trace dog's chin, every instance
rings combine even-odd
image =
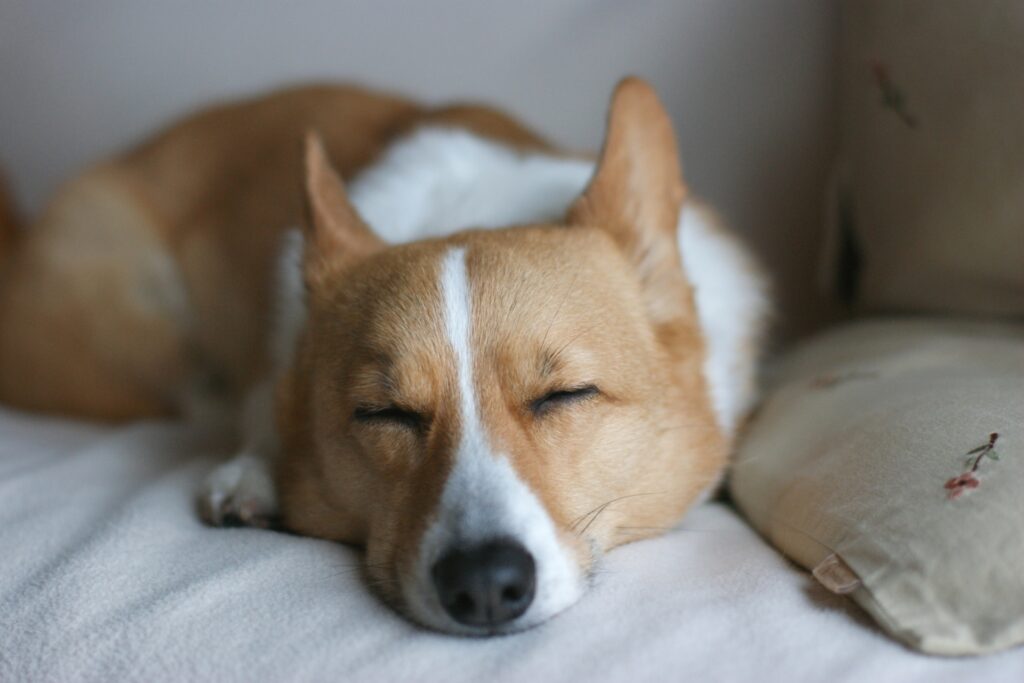
[[[532,604],[521,616],[504,624],[493,626],[473,626],[458,622],[445,612],[435,594],[426,571],[413,571],[403,575],[391,565],[364,566],[364,575],[372,593],[399,616],[412,623],[435,632],[462,637],[477,638],[511,635],[529,630],[545,623],[578,603],[595,583],[605,557],[596,542],[590,539],[588,559],[584,566],[575,565],[576,572],[570,577],[563,577],[562,581],[542,583]]]
[[[578,599],[555,611],[544,613],[530,614],[534,610],[529,610],[526,614],[508,623],[496,626],[478,627],[459,623],[440,611],[428,614],[418,614],[406,608],[399,610],[404,616],[418,625],[430,630],[447,635],[471,638],[484,638],[505,636],[517,634],[537,627],[557,616],[571,607]]]

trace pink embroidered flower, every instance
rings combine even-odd
[[[988,442],[971,450],[966,455],[968,460],[964,465],[970,468],[961,474],[949,479],[944,486],[947,491],[947,498],[954,501],[967,491],[978,488],[981,483],[976,474],[983,459],[987,457],[992,460],[997,461],[999,457],[995,450],[995,445],[999,437],[999,433],[991,433]]]
[[[952,500],[957,498],[967,490],[978,488],[980,482],[975,476],[973,472],[968,472],[950,479],[946,482],[945,487],[948,491],[947,497]]]

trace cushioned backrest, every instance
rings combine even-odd
[[[930,0],[853,0],[845,3],[842,79],[842,155],[830,259],[838,266],[839,287],[865,311],[932,311],[1024,315],[1024,4],[1017,2],[934,2]]]

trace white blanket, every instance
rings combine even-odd
[[[880,634],[860,611],[841,598],[830,595],[768,547],[726,505],[710,504],[693,512],[679,529],[661,538],[624,547],[610,554],[594,588],[577,606],[533,631],[494,639],[465,639],[423,631],[392,613],[369,594],[358,571],[358,552],[331,543],[252,529],[222,530],[203,527],[194,513],[195,488],[225,446],[200,430],[158,422],[113,429],[25,416],[0,410],[0,681],[278,681],[282,680],[451,681],[547,680],[630,681],[656,680],[903,681],[1024,681],[1024,649],[980,659],[940,659],[914,654]]]

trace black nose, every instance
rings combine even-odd
[[[534,598],[536,573],[534,559],[520,544],[508,540],[498,540],[466,550],[460,549],[450,550],[432,568],[432,578],[442,605],[451,617],[461,624],[490,627],[510,622],[524,613]]]

